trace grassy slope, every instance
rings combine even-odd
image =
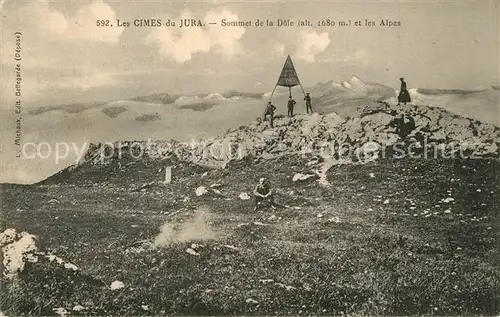
[[[294,172],[306,172],[301,158],[290,157],[272,161],[255,161],[248,158],[223,170],[213,170],[203,177],[206,169],[178,163],[174,168],[174,181],[171,186],[153,187],[141,192],[129,192],[132,185],[162,178],[157,168],[170,163],[138,162],[121,171],[112,166],[92,176],[84,169],[67,184],[50,183],[34,186],[3,186],[2,210],[4,214],[4,226],[25,230],[40,236],[42,246],[78,266],[82,272],[73,274],[44,263],[33,264],[17,281],[5,283],[0,309],[7,314],[52,314],[55,307],[71,308],[77,304],[87,307],[82,313],[95,315],[182,314],[186,315],[231,314],[370,314],[429,314],[444,315],[499,314],[499,271],[498,219],[500,183],[498,178],[499,162],[486,160],[464,161],[401,160],[332,168],[329,173],[330,187],[325,189],[312,179],[299,183],[291,182]],[[179,243],[160,249],[135,252],[143,240],[152,240],[164,221],[180,222],[203,205],[212,210],[210,224],[222,237],[214,241],[201,241],[200,257],[186,253],[187,244]],[[241,191],[249,192],[260,175],[268,175],[279,193],[277,200],[291,208],[252,212],[252,202],[237,199]],[[211,194],[199,197],[193,193],[196,186],[222,183],[223,197]],[[115,280],[123,281],[127,288],[112,291],[103,287]],[[456,200],[447,204],[439,202],[449,194]],[[427,218],[421,213],[427,209],[433,215]],[[335,216],[340,218],[340,223],[327,221]],[[224,244],[236,246],[239,250],[227,249]],[[256,300],[258,304],[245,302],[249,298]],[[149,311],[142,310],[141,305],[148,305]],[[87,177],[93,184],[84,184]],[[271,214],[281,218],[270,219]]]

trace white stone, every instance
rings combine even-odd
[[[2,244],[1,252],[3,253],[3,257],[4,275],[9,278],[14,276],[19,272],[23,271],[26,261],[30,259],[30,262],[36,262],[37,258],[32,254],[38,250],[36,243],[36,237],[26,232],[17,233],[14,229],[7,229],[0,235],[0,240]]]
[[[112,290],[116,290],[124,288],[125,286],[123,282],[116,280],[115,281],[111,283],[110,288]]]
[[[297,173],[293,176],[292,181],[295,182],[301,180],[306,180],[311,177],[313,177],[316,175],[312,174],[307,174]]]
[[[69,315],[69,313],[66,309],[62,307],[57,307],[59,308],[53,308],[54,313],[60,316],[64,316]]]
[[[339,217],[334,217],[327,220],[330,222],[339,223],[341,222]]]
[[[64,266],[66,269],[71,269],[75,271],[79,270],[78,269],[77,266],[71,263],[65,263]]]
[[[75,305],[72,310],[75,311],[79,312],[80,311],[84,310],[85,308],[84,306],[80,305]]]
[[[255,300],[251,298],[247,298],[245,302],[251,304],[258,304],[258,301]]]
[[[245,200],[249,200],[251,198],[246,192],[242,192],[238,197],[240,198],[238,199]]]
[[[198,187],[195,191],[196,196],[201,196],[207,193],[209,191],[203,186],[199,186],[201,187]]]

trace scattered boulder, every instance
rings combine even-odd
[[[281,283],[277,283],[279,282],[275,283],[275,285],[288,291],[292,290],[296,290],[296,287],[295,287]]]
[[[81,305],[76,305],[71,309],[74,311],[79,312],[85,310],[85,307]]]
[[[64,267],[67,269],[72,269],[70,270],[77,271],[78,269],[79,268],[75,265],[71,263],[64,263]]]
[[[62,307],[57,307],[59,308],[53,308],[54,313],[59,316],[65,316],[69,315],[69,313],[66,309]]]
[[[331,222],[336,223],[340,223],[341,221],[339,217],[335,216],[336,217],[329,218],[328,221]]]
[[[240,198],[238,199],[245,200],[249,200],[251,198],[246,192],[242,192],[238,197]]]
[[[197,252],[192,248],[189,248],[185,251],[188,253],[192,255],[199,256],[199,253]]]
[[[112,290],[116,290],[124,288],[125,286],[123,282],[116,280],[111,283],[110,288]]]
[[[195,192],[196,196],[200,196],[204,195],[208,193],[208,191],[205,186],[201,186],[197,188],[196,188]]]
[[[249,304],[258,304],[259,302],[251,298],[247,298],[245,302]]]
[[[35,253],[38,251],[36,236],[33,235],[26,232],[18,232],[14,229],[10,228],[0,234],[0,247],[3,254],[3,273],[5,277],[9,278],[14,276],[18,273],[23,271],[25,266],[26,262],[35,262],[39,260]]]
[[[312,177],[313,177],[317,176],[313,174],[307,174],[297,173],[293,176],[292,180],[293,182],[302,181],[306,180]]]

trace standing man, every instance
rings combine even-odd
[[[400,78],[401,84],[400,91],[398,97],[398,105],[399,107],[400,103],[404,103],[405,106],[407,102],[411,102],[411,98],[407,89],[407,85],[403,77]]]
[[[311,98],[309,93],[306,93],[306,95],[304,99],[306,102],[306,112],[308,115],[309,111],[310,110],[312,115],[313,112],[311,102]]]
[[[266,121],[267,114],[268,115],[270,115],[270,123],[272,128],[273,126],[274,116],[274,112],[276,108],[271,102],[272,101],[269,101],[266,107],[265,112],[263,118],[264,121]]]
[[[296,103],[296,101],[292,99],[292,96],[290,96],[288,102],[288,116],[291,117],[293,116],[293,113],[294,107]]]

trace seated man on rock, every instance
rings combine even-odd
[[[415,122],[414,118],[410,115],[406,115],[402,112],[400,118],[396,127],[396,132],[402,139],[406,137],[414,130],[416,125]]]
[[[256,211],[260,202],[266,201],[266,200],[270,202],[272,207],[274,208],[278,206],[274,201],[274,196],[272,191],[268,182],[265,178],[260,178],[259,183],[255,188],[254,190],[255,200],[255,204],[254,211]]]

